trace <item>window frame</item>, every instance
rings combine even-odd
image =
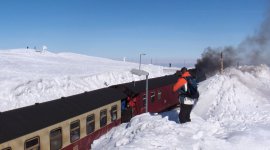
[[[162,98],[162,91],[160,90],[158,90],[158,100],[159,102]]]
[[[152,90],[150,99],[153,104],[155,100],[155,91],[153,91]]]
[[[107,113],[107,109],[104,109],[100,110],[100,119],[99,117],[100,121],[100,128],[101,128],[107,125],[108,121],[107,123],[107,115],[108,117]],[[105,118],[105,122],[104,125],[102,121],[104,117]],[[102,116],[102,112],[106,112],[103,114],[107,114],[104,116]]]
[[[73,143],[79,140],[80,138],[81,132],[80,134],[80,120],[76,120],[70,123],[70,143]],[[74,130],[79,130],[79,137],[77,139],[73,140],[72,139],[72,135],[71,137],[72,132],[76,131]],[[72,128],[71,129],[72,124],[76,124],[74,123],[78,123],[79,125],[78,127]]]
[[[117,114],[118,110],[117,109],[117,105],[113,105],[111,108],[111,121],[113,121],[117,120],[117,116],[118,118]],[[115,118],[114,120],[113,117],[114,113],[116,117]],[[115,111],[114,109],[115,107]]]
[[[26,148],[27,143],[26,145],[26,143],[33,140],[37,139],[38,141],[39,142],[35,145],[30,147],[31,148],[37,147],[35,146],[38,145],[38,150],[40,150],[40,137],[39,136],[35,136],[35,137],[25,140],[24,145],[24,150],[28,150],[30,148]]]
[[[52,129],[50,132],[50,150],[52,149],[52,144],[51,146],[52,141],[51,143],[52,139],[52,135],[51,137],[52,132],[54,132],[60,129],[61,135],[61,149],[63,146],[63,136],[62,127],[57,127],[59,128]],[[55,137],[54,136],[54,138],[55,138]]]
[[[86,134],[88,135],[94,132],[95,130],[95,114],[91,114],[87,116],[86,119]],[[90,124],[93,124],[93,130],[90,132],[88,132],[88,128]],[[93,115],[93,119],[90,121],[88,121],[88,118],[92,117]]]
[[[143,94],[143,107],[146,107],[146,94]]]

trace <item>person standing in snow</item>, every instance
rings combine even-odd
[[[183,67],[180,72],[180,77],[177,82],[173,85],[173,91],[175,92],[179,92],[180,111],[179,116],[179,122],[182,123],[189,122],[191,121],[190,116],[191,111],[194,104],[197,99],[198,99],[199,95],[197,88],[197,84],[196,80],[192,77],[186,67]]]

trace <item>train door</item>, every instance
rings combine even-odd
[[[121,102],[121,121],[122,123],[129,122],[131,119],[133,115],[133,109],[130,105],[127,97],[126,99],[122,99]]]

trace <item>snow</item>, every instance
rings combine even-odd
[[[179,108],[158,114],[152,114],[146,113],[133,117],[129,123],[124,123],[108,132],[92,144],[92,149],[121,149],[133,149],[137,150],[148,149],[152,150],[156,149],[163,150],[201,150],[205,149],[210,150],[222,150],[226,149],[239,150],[270,150],[270,70],[268,66],[264,65],[258,66],[242,66],[238,68],[227,68],[223,75],[218,74],[204,81],[199,84],[200,97],[198,102],[191,113],[191,122],[183,124],[179,124],[178,118]],[[140,66],[136,63],[132,63],[71,53],[53,53],[45,50],[40,52],[30,49],[15,49],[13,50],[0,50],[0,110],[1,112],[63,97],[97,89],[120,83],[143,79],[146,77],[133,75],[129,71]],[[142,69],[150,73],[149,77],[152,78],[174,73],[175,69],[161,67],[163,66],[147,65],[142,65]]]
[[[14,49],[12,50],[0,50],[0,103],[0,112],[14,109],[56,99],[105,87],[116,84],[134,81],[135,80],[141,80],[145,78],[144,76],[139,77],[130,73],[130,69],[139,67],[138,63],[133,63],[113,60],[72,53],[53,53],[45,50],[38,52],[32,49]],[[149,78],[162,76],[174,73],[173,71],[168,71],[165,67],[152,65],[146,65],[142,64],[142,69],[149,72]]]
[[[244,66],[237,68],[227,68],[223,75],[216,75],[199,84],[199,90],[201,95],[198,102],[191,113],[191,122],[183,124],[179,124],[178,118],[179,108],[171,111],[158,114],[152,114],[146,113],[133,117],[129,123],[124,123],[119,126],[114,128],[109,132],[97,140],[91,145],[93,149],[133,149],[138,150],[147,149],[152,150],[156,149],[165,150],[190,150],[188,149],[199,150],[203,149],[212,150],[223,150],[227,149],[238,150],[270,150],[270,71],[269,67],[265,65],[259,66]]]

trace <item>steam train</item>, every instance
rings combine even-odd
[[[0,113],[0,150],[57,150],[61,149],[66,150],[83,150],[90,149],[93,141],[110,130],[111,128],[124,122],[128,122],[134,116],[145,112],[146,101],[145,80],[141,80],[112,86],[105,88],[79,94],[50,101],[29,106]],[[178,94],[172,92],[172,86],[177,80],[178,76],[175,74],[171,75],[149,79],[148,110],[150,112],[160,112],[178,104]]]

